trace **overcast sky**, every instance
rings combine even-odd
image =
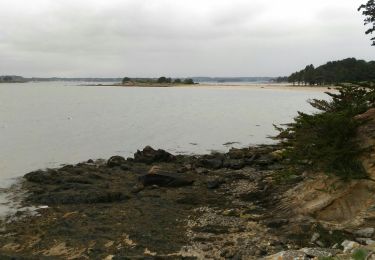
[[[11,74],[27,76],[96,77],[138,76],[148,77],[164,75],[169,76],[269,76],[286,75],[311,63],[319,65],[331,60],[353,57],[369,60],[375,59],[375,47],[371,47],[370,37],[364,34],[363,18],[357,11],[358,6],[366,0],[190,0],[0,0],[0,74]]]

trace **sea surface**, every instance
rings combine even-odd
[[[131,156],[137,150],[149,145],[155,148],[162,148],[176,154],[198,154],[207,153],[213,150],[225,151],[232,147],[241,147],[251,145],[273,143],[268,137],[276,134],[273,124],[289,123],[298,111],[313,111],[307,100],[313,98],[325,98],[324,91],[292,89],[230,88],[195,87],[171,88],[128,88],[101,86],[81,86],[73,82],[46,82],[44,83],[0,84],[0,187],[7,186],[15,178],[40,168],[53,167],[98,158],[107,158],[113,155]]]

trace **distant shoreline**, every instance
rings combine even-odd
[[[334,89],[334,86],[308,86],[296,85],[285,83],[255,83],[241,84],[227,83],[229,84],[221,83],[197,83],[195,84],[167,84],[169,85],[163,84],[137,84],[133,85],[111,84],[82,84],[78,86],[82,86],[110,87],[138,88],[193,88],[224,89],[256,89],[279,90],[307,90],[326,91],[330,91]]]

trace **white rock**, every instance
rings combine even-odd
[[[343,252],[346,253],[350,253],[355,249],[360,247],[360,244],[354,241],[344,240],[346,241],[343,241],[341,245],[343,246],[344,250]]]
[[[299,251],[295,250],[290,250],[288,251],[283,251],[273,255],[269,256],[264,259],[269,260],[288,260],[292,259],[301,260],[309,259],[304,252]]]

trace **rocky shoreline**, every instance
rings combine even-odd
[[[215,153],[199,156],[173,155],[163,150],[155,150],[149,146],[135,153],[134,158],[112,157],[108,160],[92,160],[74,165],[67,165],[58,169],[40,170],[26,174],[21,185],[26,194],[22,202],[22,207],[35,209],[31,211],[20,211],[0,222],[0,259],[192,259],[309,259],[334,256],[338,259],[348,259],[355,249],[362,247],[368,253],[375,249],[374,228],[361,226],[355,229],[329,228],[312,215],[295,214],[287,202],[291,190],[310,180],[309,174],[289,175],[287,179],[281,176],[286,170],[280,146],[270,145],[240,149],[232,149],[227,153]]]

